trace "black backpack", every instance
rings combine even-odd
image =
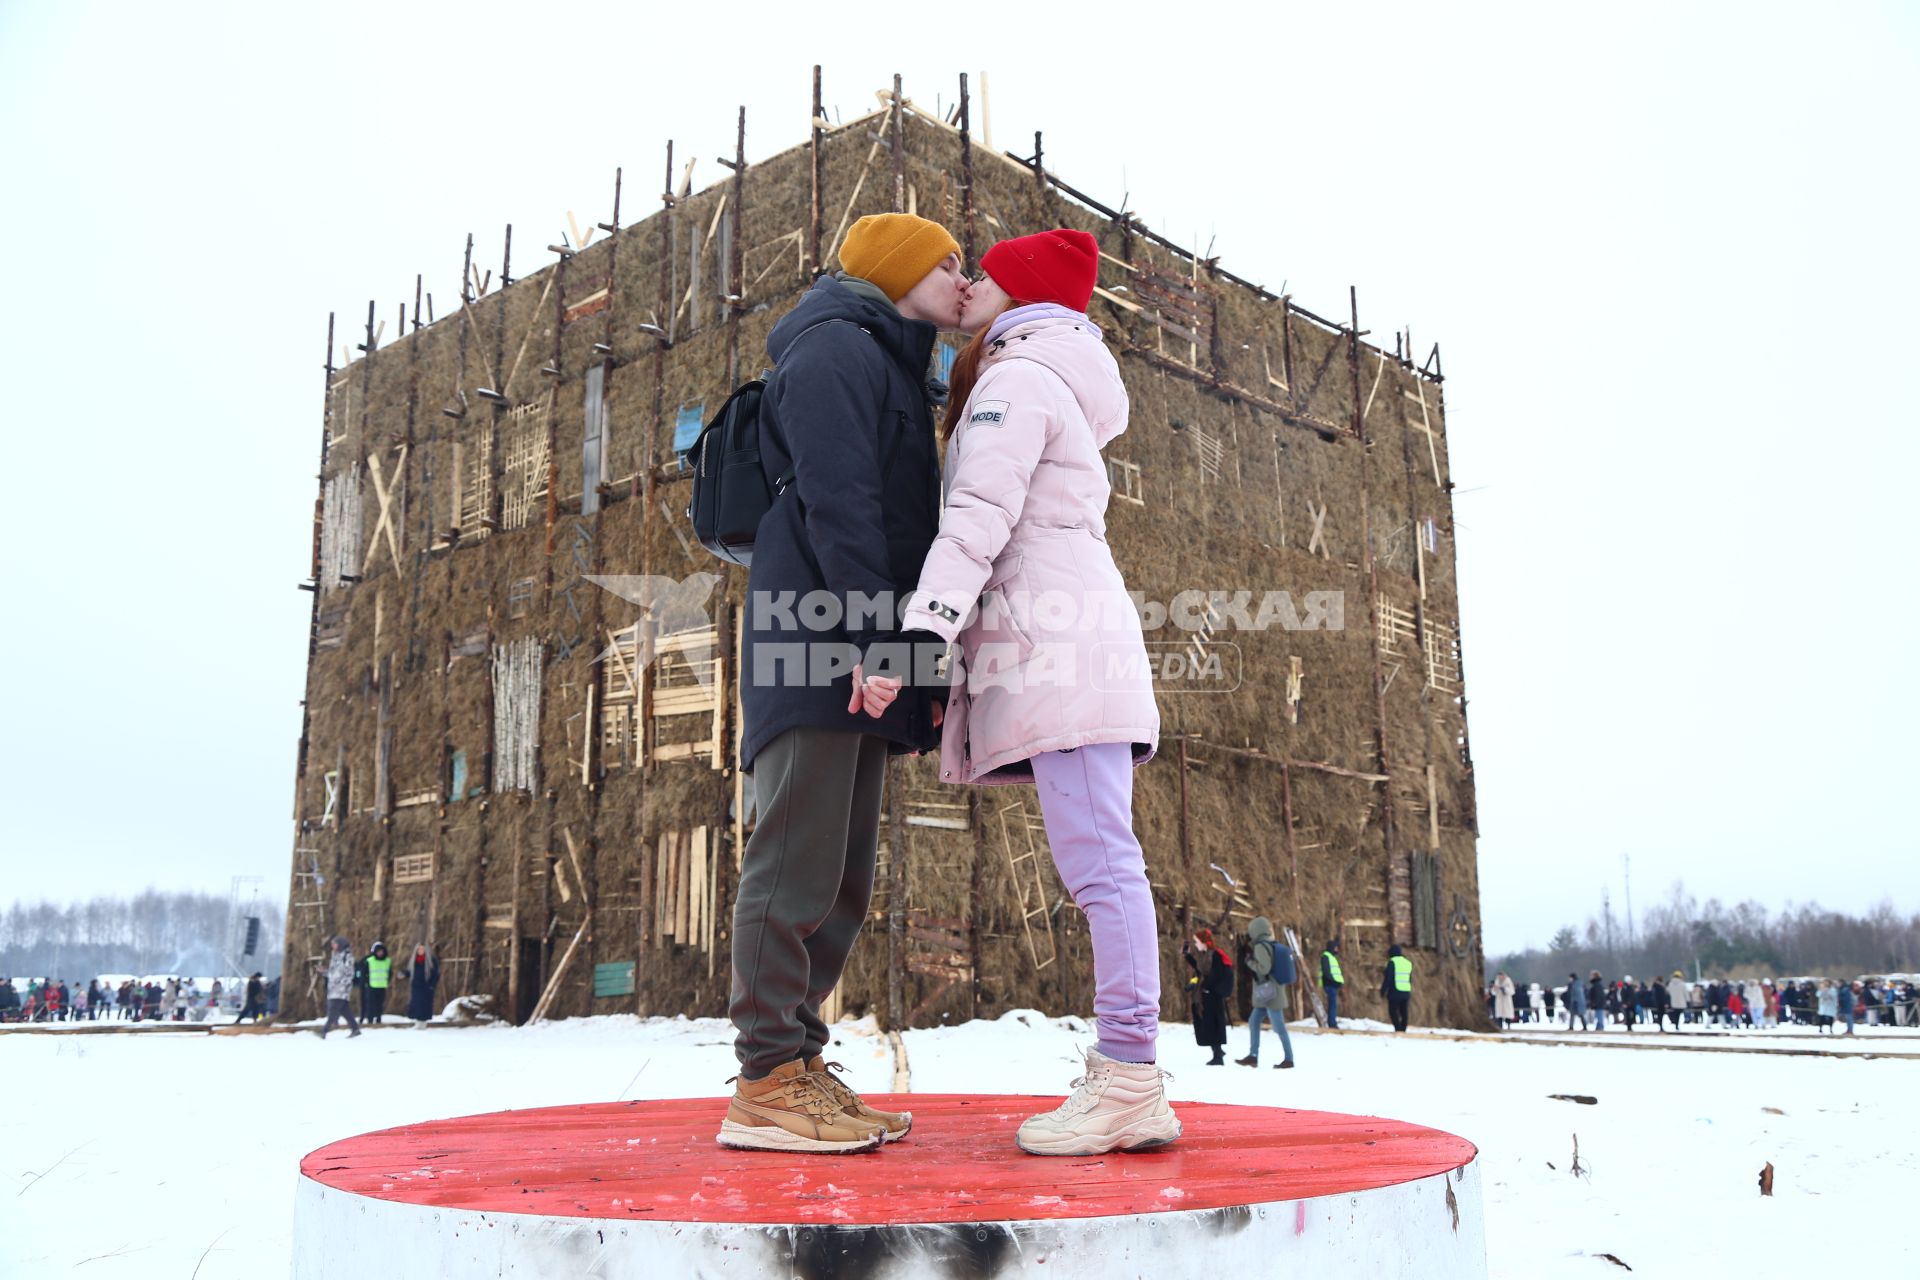
[[[779,496],[794,482],[792,462],[769,484],[762,462],[761,415],[767,380],[757,377],[736,389],[706,425],[688,454],[696,467],[686,513],[699,543],[719,558],[733,564],[749,567],[759,524]],[[833,320],[825,320],[804,330],[798,338]]]
[[[689,453],[696,466],[686,513],[699,542],[720,559],[743,566],[749,566],[759,523],[781,492],[793,481],[791,468],[769,485],[761,463],[760,414],[766,384],[764,379],[754,379],[736,389],[704,428]]]

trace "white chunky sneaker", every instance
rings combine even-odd
[[[1047,1156],[1095,1155],[1113,1151],[1139,1151],[1171,1143],[1182,1135],[1182,1126],[1166,1100],[1163,1080],[1168,1077],[1156,1064],[1119,1062],[1090,1047],[1086,1053],[1086,1074],[1074,1081],[1075,1091],[1056,1110],[1026,1119],[1016,1133],[1017,1146],[1029,1154]]]

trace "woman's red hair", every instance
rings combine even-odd
[[[956,356],[950,373],[948,398],[938,430],[938,440],[943,447],[961,420],[960,416],[978,380],[980,362],[985,352],[988,333],[996,316],[988,320]],[[1009,299],[1006,310],[1023,304],[1016,300]]]

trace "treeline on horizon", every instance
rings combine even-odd
[[[188,891],[170,892],[150,888],[130,897],[105,895],[69,904],[16,902],[0,915],[0,976],[89,980],[101,974],[179,974],[189,976],[222,976],[232,964],[242,975],[257,970],[272,978],[279,970],[283,946],[284,907],[265,897],[243,908],[243,914],[258,915],[262,924],[254,955],[242,956],[244,920],[232,938],[228,895]]]
[[[1631,940],[1624,921],[1605,914],[1588,917],[1582,929],[1563,926],[1547,946],[1486,957],[1488,978],[1503,970],[1517,983],[1564,984],[1570,971],[1584,977],[1597,968],[1609,981],[1629,974],[1642,981],[1680,970],[1687,979],[1816,977],[1853,978],[1863,974],[1920,972],[1920,912],[1903,916],[1886,900],[1859,917],[1813,904],[1789,905],[1775,916],[1751,900],[1730,907],[1713,898],[1701,903],[1676,883],[1668,900],[1649,909],[1634,921]]]

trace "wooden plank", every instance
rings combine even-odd
[[[586,934],[592,922],[593,912],[589,909],[550,978],[547,985],[529,1018],[529,1022],[542,1020],[560,988],[561,983],[582,939]]]
[[[1440,845],[1436,780],[1435,767],[1430,763],[1426,768],[1427,799],[1429,823],[1429,848],[1437,851]]]
[[[679,830],[674,837],[674,937],[682,943],[694,937],[691,931],[693,875],[693,832]]]
[[[657,936],[664,941],[672,938],[673,893],[672,888],[674,844],[673,833],[667,832],[661,835],[656,866],[658,879],[656,900],[659,910]]]
[[[670,898],[666,891],[668,865],[670,858],[670,833],[663,833],[657,838],[654,865],[654,887],[653,902],[654,906],[653,933],[657,945],[667,932],[666,923],[670,906]]]
[[[704,944],[708,958],[707,972],[709,979],[715,977],[717,960],[717,919],[718,891],[720,868],[718,831],[702,827],[702,834],[707,838],[709,850],[706,889],[707,898],[705,914],[707,924]]]
[[[706,827],[697,827],[689,835],[689,871],[690,899],[687,936],[690,941],[702,938],[705,932],[707,863]]]
[[[966,818],[909,815],[905,820],[907,825],[928,828],[962,831],[969,830],[969,824]]]
[[[582,867],[577,844],[570,827],[563,827],[562,832],[567,848],[575,879],[583,896],[587,895],[587,883]]]
[[[713,711],[710,738],[711,743],[710,766],[715,770],[725,768],[726,700],[722,695],[722,691],[732,689],[724,650],[715,665],[714,675],[711,685]]]
[[[589,680],[587,688],[580,770],[582,785],[592,785],[591,764],[593,745],[602,729],[597,718],[596,696],[598,691],[596,680]]]
[[[719,701],[715,689],[695,685],[677,688],[655,689],[653,715],[656,720],[669,715],[708,714]]]
[[[570,324],[580,319],[591,316],[607,309],[610,305],[610,289],[603,287],[568,306],[562,317],[562,324]]]
[[[684,937],[684,925],[682,915],[684,900],[682,887],[681,864],[684,856],[680,832],[669,832],[667,839],[667,876],[666,891],[667,913],[663,933],[677,942]]]
[[[695,648],[711,648],[718,643],[718,631],[715,625],[669,633],[655,637],[653,649],[656,656],[678,653]]]

